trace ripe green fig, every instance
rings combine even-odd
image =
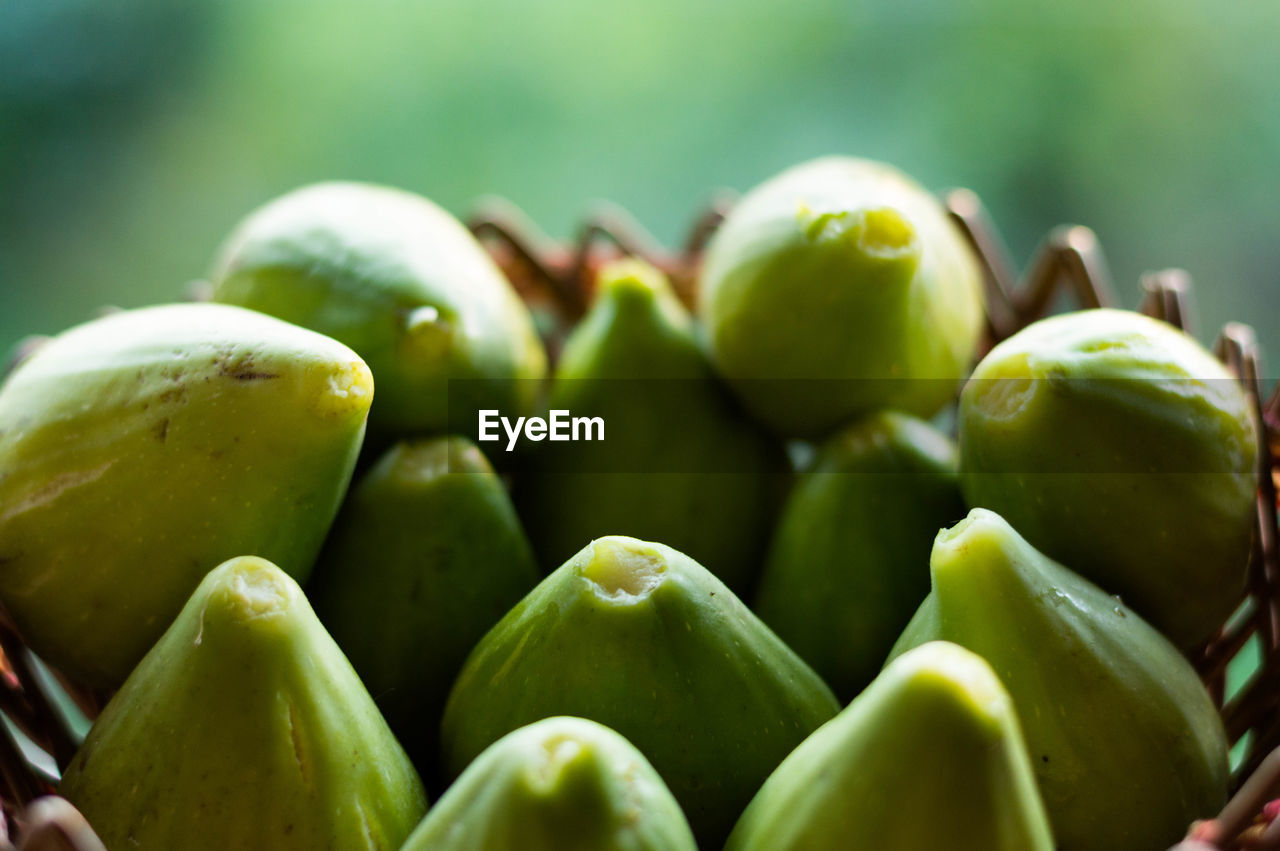
[[[331,848],[397,851],[427,809],[420,780],[349,663],[319,623],[297,584],[278,568],[259,558],[244,557],[225,562],[205,577],[176,620],[108,704],[63,777],[58,791],[80,809],[108,848],[198,851],[238,848],[306,849]]]
[[[756,574],[786,479],[786,458],[781,446],[745,418],[717,380],[695,338],[693,322],[660,272],[641,261],[625,260],[602,269],[595,303],[565,344],[550,395],[550,408],[603,421],[603,440],[539,444],[529,468],[517,482],[517,501],[542,564],[560,564],[594,537],[619,534],[662,541],[705,565],[738,593],[746,593]]]
[[[554,717],[520,728],[492,744],[466,770],[434,806],[401,851],[633,851],[697,851],[687,820],[668,789],[644,756],[621,735],[593,721],[571,717]]]
[[[1067,314],[1036,323],[994,348],[977,368],[962,394],[960,413],[962,485],[968,504],[999,512],[1035,546],[1115,594],[1185,650],[1194,647],[1223,625],[1243,596],[1254,518],[1256,431],[1247,400],[1229,371],[1188,335],[1162,322],[1128,311],[1101,309]]]
[[[471,649],[540,579],[532,553],[503,485],[479,450],[465,438],[451,437],[396,444],[356,485],[335,522],[307,590],[319,616],[352,663],[402,744],[424,774],[434,765],[442,710],[452,684]]]
[[[957,479],[955,447],[947,437],[919,419],[896,412],[878,412],[837,433],[820,448],[812,466],[800,478],[789,497],[776,531],[753,607],[762,620],[822,676],[843,703],[852,699],[877,675],[895,641],[929,592],[929,550],[936,531],[965,517],[965,510]]]
[[[948,642],[929,642],[892,662],[863,694],[794,750],[768,779],[736,825],[724,851],[916,851],[945,848],[951,851],[1053,851],[1054,845],[1012,701],[991,667],[977,655]]]
[[[1119,601],[1034,549],[997,514],[977,508],[962,523],[937,535],[931,563],[933,590],[894,649],[895,656],[924,643],[939,639],[958,643],[988,660],[1014,700],[1043,797],[1060,851],[1111,851],[1164,848],[1176,842],[1193,819],[1213,816],[1225,801],[1228,781],[1227,744],[1221,719],[1193,668],[1171,643]]]
[[[791,168],[747,193],[710,242],[700,278],[699,314],[705,325],[713,362],[760,421],[788,436],[821,437],[859,414],[887,407],[929,417],[950,400],[972,362],[982,327],[981,277],[972,252],[937,200],[907,176],[886,164],[845,157],[826,157]]]
[[[433,203],[413,193],[370,184],[335,182],[304,187],[282,196],[247,216],[224,245],[213,274],[213,300],[255,309],[320,332],[349,345],[369,363],[379,390],[370,418],[371,430],[385,436],[472,428],[478,407],[528,413],[546,369],[545,354],[526,308],[487,253],[461,223]]]
[[[520,726],[554,715],[574,715],[602,722],[627,738],[648,758],[682,806],[702,847],[717,848],[755,791],[788,752],[839,709],[823,682],[715,577],[691,559],[666,546],[617,536],[597,539],[545,579],[482,640],[468,660],[450,696],[442,726],[445,763],[455,776],[490,744]]]
[[[373,390],[369,369],[350,349],[328,338],[252,311],[223,305],[183,304],[120,312],[64,332],[33,353],[0,389],[0,599],[34,651],[73,678],[102,687],[117,687],[166,628],[208,569],[245,551],[269,558],[295,577],[306,577],[346,489],[361,442]]]

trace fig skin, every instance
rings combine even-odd
[[[1256,428],[1245,396],[1226,368],[1192,338],[1165,323],[1128,311],[1102,309],[1067,314],[1038,322],[997,346],[980,364],[962,394],[959,419],[963,493],[970,505],[997,511],[1037,548],[1117,595],[1185,651],[1195,647],[1223,625],[1243,596],[1253,532],[1255,487]]]
[[[999,515],[976,508],[965,521],[938,535],[931,561],[933,589],[894,649],[894,658],[926,642],[946,639],[985,657],[999,676],[1017,707],[1034,769],[1060,851],[1116,851],[1139,848],[1164,848],[1176,843],[1192,820],[1214,816],[1225,802],[1229,777],[1227,743],[1220,715],[1192,667],[1169,641],[1114,597],[1034,549]]]
[[[329,338],[247,310],[223,305],[183,304],[119,312],[63,332],[31,355],[0,389],[0,598],[33,651],[77,681],[105,688],[117,687],[163,632],[207,571],[237,553],[259,553],[299,579],[306,577],[343,496],[360,447],[374,386],[368,369],[353,351]]]
[[[303,187],[277,198],[250,214],[224,243],[212,274],[213,300],[254,309],[331,336],[350,346],[368,362],[380,389],[370,416],[370,430],[381,437],[467,431],[474,427],[477,408],[497,408],[509,415],[528,414],[546,371],[546,356],[527,309],[484,249],[460,222],[425,198],[406,191],[366,183],[328,182]]]
[[[827,157],[792,167],[747,193],[711,239],[700,276],[699,311],[713,362],[756,418],[787,437],[818,438],[862,414],[887,407],[929,418],[951,399],[974,359],[983,321],[980,272],[970,249],[935,198],[901,172],[881,163],[846,157]]]
[[[827,686],[714,576],[691,559],[664,545],[613,535],[593,542],[545,579],[483,639],[470,656],[450,695],[442,726],[443,758],[454,776],[491,743],[520,726],[554,715],[575,715],[603,723],[627,738],[648,758],[682,806],[701,847],[718,848],[755,791],[777,764],[808,734],[835,715],[839,707]]]
[[[84,814],[107,847],[191,851],[238,849],[362,849],[366,851],[397,851],[427,809],[420,780],[349,663],[315,617],[299,586],[281,570],[259,558],[241,557],[225,563],[207,574],[177,619],[107,705],[65,773],[58,791]]]
[[[741,596],[747,594],[754,583],[790,475],[783,446],[748,419],[716,377],[696,339],[693,321],[658,270],[638,260],[625,260],[603,267],[593,307],[567,340],[552,383],[549,407],[605,421],[605,440],[532,444],[525,469],[516,480],[516,501],[542,565],[562,564],[591,539],[613,533],[662,542],[700,562]]]
[[[439,800],[406,843],[402,851],[628,851],[697,851],[688,823],[672,795],[644,756],[616,732],[586,719],[555,716],[511,732],[483,752]]]
[[[757,614],[831,686],[840,700],[847,703],[877,676],[895,642],[929,592],[929,553],[936,530],[959,521],[966,513],[958,484],[956,449],[948,438],[924,422],[899,412],[878,412],[837,433],[820,448],[814,463],[797,481],[780,518],[753,606]]]
[[[739,820],[724,851],[917,851],[939,847],[957,851],[1054,851],[1054,845],[1012,700],[989,665],[977,655],[947,642],[931,642],[913,650],[891,663],[860,697],[802,743],[772,774]]]
[[[434,774],[440,718],[450,688],[472,647],[542,578],[504,487],[479,449],[465,438],[451,437],[398,443],[354,487],[334,525],[311,580],[308,591],[319,616],[361,676],[393,730],[424,776]]]

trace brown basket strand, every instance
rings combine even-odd
[[[1115,304],[1109,272],[1098,241],[1092,230],[1082,226],[1061,226],[1051,231],[1037,251],[1026,275],[1019,284],[1008,250],[977,195],[970,190],[960,188],[947,193],[945,201],[948,211],[975,252],[984,277],[987,324],[990,342],[1005,339],[1048,313],[1060,288],[1065,286],[1081,308],[1096,308]]]
[[[26,810],[22,827],[22,838],[15,851],[106,851],[105,847],[81,814],[64,799],[51,796],[36,800]]]
[[[1239,791],[1216,818],[1193,825],[1187,840],[1171,851],[1221,851],[1280,849],[1280,819],[1269,825],[1257,825],[1258,815],[1266,804],[1280,795],[1280,749],[1269,754],[1248,778]]]
[[[36,673],[34,659],[5,615],[0,618],[0,649],[3,653],[5,671],[13,676],[6,676],[3,702],[6,709],[14,709],[10,719],[20,732],[52,757],[60,770],[70,762],[78,746],[78,741],[61,713],[54,708],[54,700]]]
[[[1239,772],[1240,790],[1217,818],[1197,824],[1176,851],[1233,851],[1237,849],[1280,849],[1280,824],[1253,825],[1265,803],[1280,792],[1280,534],[1277,530],[1277,484],[1280,480],[1280,384],[1268,398],[1263,392],[1259,353],[1252,329],[1234,322],[1223,329],[1214,351],[1240,380],[1263,427],[1258,452],[1259,492],[1255,544],[1240,613],[1191,657],[1222,712],[1232,744],[1253,733]],[[622,209],[603,205],[588,216],[567,248],[546,238],[517,207],[499,198],[483,204],[468,223],[528,303],[548,309],[564,331],[587,311],[600,264],[624,254],[639,257],[665,271],[685,305],[695,304],[697,271],[704,247],[732,205],[729,196],[721,196],[696,219],[679,251],[669,252]],[[34,660],[7,616],[0,610],[0,709],[10,722],[0,736],[0,793],[6,814],[21,828],[20,851],[104,851],[100,842],[73,807],[52,795],[55,782],[27,759],[13,729],[47,753],[61,771],[74,753],[78,737],[67,719],[55,709],[49,679],[39,675]],[[976,193],[958,188],[944,197],[950,216],[976,253],[984,279],[987,334],[982,351],[1048,314],[1063,294],[1082,309],[1116,304],[1109,271],[1095,233],[1082,226],[1062,226],[1050,232],[1020,279],[1009,253]],[[1167,269],[1142,276],[1143,312],[1190,331],[1193,320],[1190,278],[1183,270]],[[1225,696],[1227,666],[1255,636],[1262,647],[1262,664],[1258,673],[1228,701]],[[81,689],[54,672],[59,684],[89,718],[93,718],[108,696]],[[34,337],[20,346],[19,361],[44,340]],[[12,848],[0,821],[0,851]]]
[[[589,215],[569,247],[556,244],[543,235],[519,209],[503,199],[489,199],[467,222],[474,234],[485,243],[516,288],[528,301],[548,304],[566,328],[585,315],[595,284],[595,277],[601,263],[620,256],[640,257],[665,272],[686,307],[694,304],[697,266],[704,248],[731,205],[730,196],[722,195],[709,204],[690,227],[684,244],[678,252],[669,252],[628,213],[614,205],[602,205]]]

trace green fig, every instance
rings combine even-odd
[[[922,421],[896,412],[879,412],[836,434],[821,447],[812,466],[802,475],[788,499],[771,546],[753,608],[759,616],[829,684],[843,703],[852,699],[877,675],[894,643],[929,591],[929,551],[935,531],[964,517],[965,511],[956,475],[956,450],[948,438]]]
[[[622,736],[602,725],[581,718],[552,717],[511,732],[486,749],[446,792],[411,836],[402,851],[634,851],[697,851],[687,820],[668,789],[644,756]]]
[[[578,715],[609,726],[627,738],[650,760],[683,808],[702,847],[717,848],[758,787],[783,758],[812,731],[835,715],[838,706],[826,685],[713,575],[688,557],[664,545],[615,536],[597,539],[545,579],[482,640],[465,664],[447,704],[442,729],[445,762],[454,776],[495,740],[523,725],[554,715]]]
[[[1035,546],[1118,596],[1185,650],[1195,647],[1223,625],[1243,596],[1254,521],[1256,430],[1247,400],[1230,372],[1191,337],[1163,322],[1128,311],[1102,309],[1072,313],[1037,322],[994,348],[978,367],[962,393],[959,419],[963,491],[969,503],[999,512]]]
[[[747,421],[718,382],[696,340],[692,320],[659,271],[639,261],[625,260],[602,269],[596,299],[588,314],[568,338],[556,370],[549,407],[604,421],[604,440],[540,444],[527,472],[517,480],[517,501],[542,564],[560,564],[596,536],[622,534],[663,542],[699,561],[739,593],[745,593],[754,580],[786,479],[786,458],[781,446]]]
[[[117,687],[169,624],[206,572],[226,559],[245,551],[271,559],[296,578],[306,577],[343,496],[360,447],[373,387],[368,368],[350,349],[326,337],[251,311],[223,305],[183,304],[116,313],[62,333],[32,354],[0,389],[0,598],[34,652],[75,679],[103,687]]]
[[[890,664],[863,694],[794,750],[767,780],[736,825],[724,851],[916,851],[945,848],[949,851],[1053,851],[1054,845],[1012,701],[991,667],[977,655],[948,642],[931,642],[911,651]]]
[[[337,518],[309,586],[309,595],[321,619],[359,673],[406,750],[425,774],[434,763],[441,713],[450,688],[470,650],[540,579],[531,551],[503,485],[479,450],[465,438],[451,437],[396,444],[357,484]]]
[[[461,223],[427,199],[406,191],[360,183],[333,182],[313,185],[290,192],[250,214],[224,244],[213,275],[213,300],[255,309],[320,332],[351,346],[370,365],[379,389],[370,417],[371,430],[385,436],[472,428],[478,407],[528,412],[546,368],[545,354],[527,309],[487,253]]]
[[[988,660],[1014,700],[1060,851],[1113,851],[1164,848],[1176,842],[1193,819],[1213,816],[1225,801],[1228,781],[1227,744],[1221,719],[1193,668],[1171,643],[1119,601],[1034,549],[997,514],[977,508],[962,523],[938,534],[931,560],[933,589],[893,651],[895,656],[923,643],[939,639],[958,643]]]
[[[208,573],[175,621],[107,705],[63,777],[58,791],[82,811],[108,848],[198,851],[232,848],[398,850],[426,810],[426,797],[417,775],[349,663],[316,618],[297,584],[278,568],[259,558],[239,557]]]
[[[891,407],[928,417],[950,400],[971,364],[983,325],[980,272],[970,249],[937,200],[907,176],[885,164],[846,157],[826,157],[791,168],[747,193],[711,240],[700,276],[699,314],[706,327],[712,360],[759,420],[787,436],[820,437],[859,414]]]

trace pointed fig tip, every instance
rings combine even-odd
[[[592,585],[593,592],[602,599],[619,604],[634,604],[648,597],[650,593],[662,583],[667,567],[665,555],[653,545],[635,539],[622,536],[609,536],[594,540],[580,555],[579,573]]]
[[[363,417],[367,414],[373,399],[374,383],[372,373],[363,360],[353,356],[350,360],[334,363],[324,376],[317,393],[317,409],[320,413],[338,415],[352,414]]]
[[[649,296],[669,292],[669,284],[661,271],[646,261],[633,257],[625,257],[603,265],[598,274],[598,281],[601,292],[633,292]]]
[[[1007,719],[1014,713],[1011,699],[991,665],[979,655],[954,643],[938,640],[921,645],[891,663],[906,686],[918,691],[928,691],[965,709],[971,716],[982,721],[996,737],[1002,735]]]
[[[270,561],[254,556],[241,556],[223,563],[208,574],[203,582],[208,598],[201,621],[208,620],[212,611],[232,621],[245,621],[282,614],[290,609],[295,599],[301,593],[295,581]]]
[[[952,575],[971,577],[978,566],[1009,563],[1013,557],[1011,549],[1023,540],[1002,516],[986,509],[974,508],[966,518],[950,528],[941,530],[936,537],[930,562],[934,585]]]

